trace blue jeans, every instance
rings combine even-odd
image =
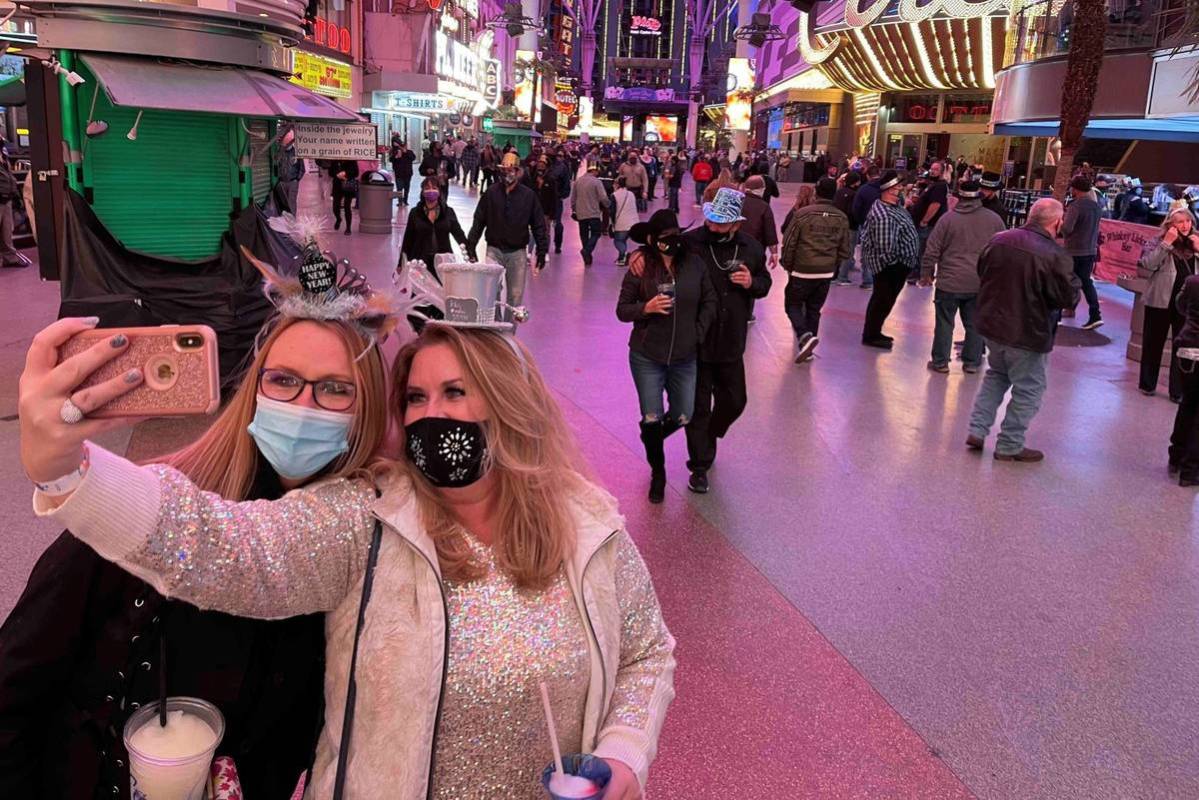
[[[527,251],[523,249],[512,251],[504,251],[489,245],[486,249],[486,257],[488,262],[498,264],[505,268],[505,279],[507,291],[506,303],[514,307],[522,305],[528,269]]]
[[[976,398],[970,421],[970,433],[983,439],[988,435],[996,417],[998,409],[1010,388],[1011,396],[996,443],[996,454],[1013,455],[1023,451],[1026,432],[1033,418],[1039,409],[1047,386],[1046,369],[1049,355],[1012,347],[987,339],[988,368]]]
[[[1088,305],[1089,317],[1088,322],[1101,319],[1099,300],[1092,277],[1095,259],[1095,255],[1077,256],[1072,256],[1074,272],[1081,282],[1083,294]]]
[[[981,362],[983,347],[983,339],[976,331],[974,321],[977,305],[977,294],[947,292],[937,289],[934,296],[935,316],[935,325],[932,350],[932,361],[938,365],[948,365],[951,357],[955,319],[956,315],[960,314],[966,333],[961,358],[964,364],[978,366]]]
[[[691,419],[694,409],[697,374],[697,360],[667,365],[656,362],[630,349],[629,359],[631,372],[638,395],[642,420],[648,422],[670,418],[683,425]],[[663,401],[663,391],[669,406],[668,412]]]
[[[668,208],[677,213],[679,212],[679,188],[671,186],[672,187],[668,187]]]
[[[695,181],[695,204],[701,204],[704,192],[708,184],[708,182]]]
[[[837,275],[837,282],[845,282],[849,281],[851,272],[855,265],[855,253],[858,246],[860,237],[859,230],[855,229],[850,229],[851,241],[851,252],[849,256],[841,265]],[[863,278],[864,285],[867,277],[864,271]]]
[[[579,231],[583,255],[590,258],[601,235],[602,221],[598,218],[591,219],[582,219],[578,220]]]
[[[627,254],[627,244],[629,236],[629,231],[613,231],[613,241],[619,257],[623,259]]]

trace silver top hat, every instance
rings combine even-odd
[[[515,330],[515,323],[528,320],[528,311],[522,307],[510,307],[503,301],[506,294],[504,267],[496,264],[449,261],[437,264],[438,273],[444,286],[445,302],[445,323],[464,328],[490,329],[509,332]]]

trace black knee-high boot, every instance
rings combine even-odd
[[[651,481],[648,498],[653,503],[661,503],[664,499],[666,480],[665,470],[664,437],[664,426],[662,421],[657,420],[650,422],[640,422],[642,441],[645,447],[647,461],[651,469]]]

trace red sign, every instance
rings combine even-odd
[[[1095,276],[1114,283],[1121,276],[1137,276],[1137,262],[1146,244],[1152,241],[1162,233],[1158,227],[1108,219],[1100,219],[1099,257],[1095,264],[1094,272]]]
[[[351,33],[349,28],[339,26],[330,20],[318,17],[313,20],[313,33],[307,38],[315,44],[348,54],[352,51]]]
[[[642,35],[660,35],[662,24],[660,20],[656,18],[637,15],[632,16],[631,33]]]

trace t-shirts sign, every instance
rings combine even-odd
[[[377,139],[376,126],[372,124],[345,124],[297,123],[294,127],[296,156],[300,158],[325,159],[374,160],[377,156]]]

